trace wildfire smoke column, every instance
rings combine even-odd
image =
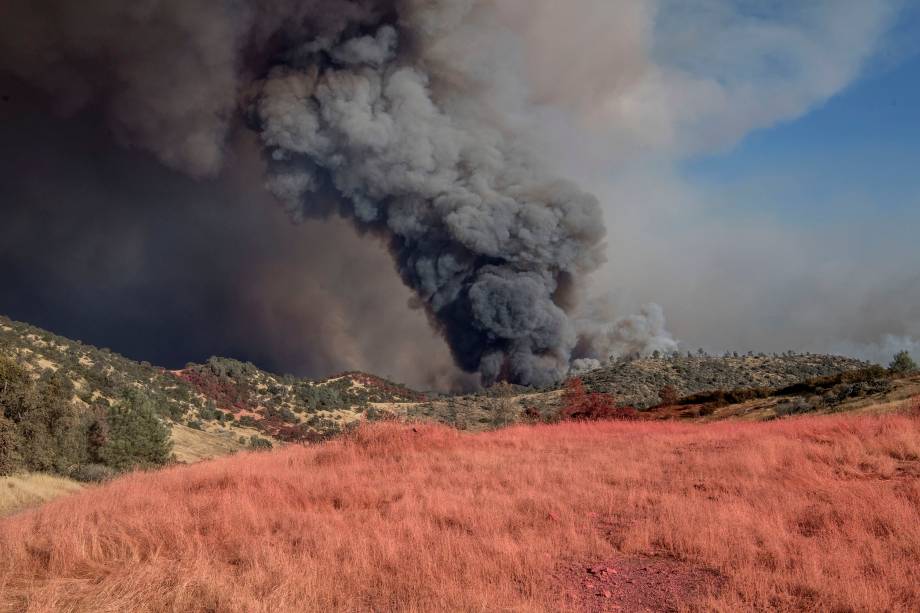
[[[569,371],[573,359],[604,358],[583,349],[606,345],[585,340],[585,334],[608,336],[614,328],[586,324],[575,316],[582,278],[603,264],[605,228],[599,201],[570,183],[547,174],[480,95],[479,85],[461,79],[447,57],[430,53],[436,42],[490,10],[489,4],[470,0],[222,0],[71,3],[64,0],[9,0],[0,7],[0,69],[50,93],[65,113],[90,106],[103,110],[112,133],[123,145],[147,150],[171,167],[200,178],[219,174],[233,128],[243,123],[257,132],[269,164],[266,185],[295,219],[329,214],[329,200],[362,231],[385,237],[400,274],[447,341],[458,364],[467,371],[480,373],[485,384],[501,379],[538,386],[560,381]],[[315,263],[304,262],[305,276]]]

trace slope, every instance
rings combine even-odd
[[[765,423],[723,422],[704,424],[650,422],[519,426],[474,436],[439,426],[376,424],[323,444],[234,457],[127,477],[0,521],[0,611],[74,610],[323,611],[616,610],[832,610],[915,611],[920,605],[920,421],[916,415],[802,417]]]

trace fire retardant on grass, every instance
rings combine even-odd
[[[240,455],[202,464],[134,474],[0,521],[0,609],[7,611],[359,611],[551,611],[642,603],[642,595],[628,593],[636,583],[653,588],[656,606],[684,610],[916,611],[920,606],[920,420],[914,414],[793,418],[764,424],[725,422],[704,425],[648,422],[603,422],[515,427],[475,436],[437,426],[378,424],[327,444]],[[677,588],[647,580],[641,573],[666,572]],[[634,572],[638,582],[617,577]]]

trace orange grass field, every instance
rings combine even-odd
[[[122,478],[0,521],[0,610],[19,611],[552,611],[572,609],[571,591],[581,587],[560,583],[560,570],[601,559],[653,556],[708,573],[709,588],[686,600],[675,598],[674,608],[696,610],[920,611],[920,417],[903,415],[806,417],[763,423],[579,423],[514,427],[486,434],[464,434],[439,426],[378,424],[324,445],[250,454]]]

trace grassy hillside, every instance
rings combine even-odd
[[[862,410],[884,410],[920,392],[920,373],[897,374],[877,366],[866,367],[862,362],[831,356],[789,356],[780,360],[787,373],[777,372],[776,364],[762,370],[732,359],[712,358],[695,361],[701,367],[699,371],[684,370],[690,377],[683,379],[652,374],[654,384],[667,383],[658,390],[654,405],[649,401],[635,416],[645,420],[674,419],[709,421],[730,418],[765,420],[807,413],[818,414]],[[498,385],[482,393],[433,399],[422,403],[380,406],[409,418],[436,421],[467,430],[480,431],[522,422],[556,421],[564,401],[562,390],[532,391],[509,385]],[[582,375],[587,389],[607,394],[621,406],[629,406],[622,399],[637,396],[617,391],[652,387],[641,375],[631,384],[627,379],[617,386],[610,384],[610,370],[602,369]],[[670,359],[648,360],[630,365],[629,369],[641,369],[647,374],[674,369]],[[706,371],[723,373],[713,382],[702,382],[696,373]],[[837,373],[803,379],[797,378],[813,372],[833,372]],[[753,387],[753,383],[782,382],[779,387]],[[734,388],[716,387],[721,384],[742,382],[745,386]],[[663,402],[662,393],[671,386],[671,399]],[[623,377],[620,370],[615,377]]]
[[[31,473],[0,477],[0,516],[11,514],[36,506],[48,501],[73,492],[79,491],[84,486],[73,480],[58,476],[38,473]]]
[[[234,457],[150,473],[138,473],[0,521],[0,610],[272,611],[281,610],[470,611],[649,610],[916,611],[920,606],[920,413],[804,417],[761,423],[605,422],[513,427],[474,436],[439,426],[376,424],[323,444]]]
[[[217,445],[224,448],[264,447],[275,441],[300,441],[319,440],[338,433],[366,412],[374,402],[411,402],[425,399],[422,394],[381,378],[361,373],[347,373],[327,380],[315,381],[267,373],[250,364],[224,358],[211,358],[205,365],[191,364],[179,371],[170,371],[142,362],[136,362],[110,351],[65,338],[27,324],[0,317],[0,357],[9,358],[26,369],[36,378],[53,372],[72,383],[74,403],[84,410],[115,405],[128,393],[141,392],[171,426],[181,425],[227,439]],[[185,431],[176,437],[180,446],[188,437]],[[215,437],[198,437],[208,441]]]
[[[62,381],[78,414],[100,417],[125,403],[125,397],[140,398],[169,426],[173,452],[177,461],[190,462],[224,455],[248,448],[267,448],[283,442],[317,442],[342,433],[363,420],[399,419],[436,421],[468,430],[485,430],[517,423],[554,419],[558,413],[562,395],[559,389],[535,390],[504,384],[473,394],[430,397],[395,383],[368,374],[354,372],[319,381],[268,373],[248,363],[218,357],[174,371],[130,360],[115,353],[67,339],[29,325],[0,317],[0,358],[11,360],[26,370],[38,385],[47,380]],[[582,376],[589,391],[611,393],[619,403],[646,409],[657,404],[663,389],[669,387],[678,398],[739,388],[773,390],[812,378],[866,368],[863,362],[834,356],[788,354],[781,356],[675,356],[618,360]],[[721,410],[721,405],[712,409],[691,406],[672,411],[650,411],[641,415],[645,418],[727,416],[737,414]],[[750,411],[744,414],[768,417],[787,411],[777,403],[773,409]],[[880,399],[884,389],[865,388],[859,397]],[[59,463],[49,462],[28,468],[35,470],[61,470]]]
[[[789,353],[784,355],[727,355],[722,357],[677,355],[655,358],[616,360],[604,367],[584,374],[582,378],[588,390],[613,394],[624,404],[644,409],[660,402],[660,390],[670,385],[680,397],[707,391],[754,387],[779,388],[810,379],[868,367],[869,363],[841,356]]]

